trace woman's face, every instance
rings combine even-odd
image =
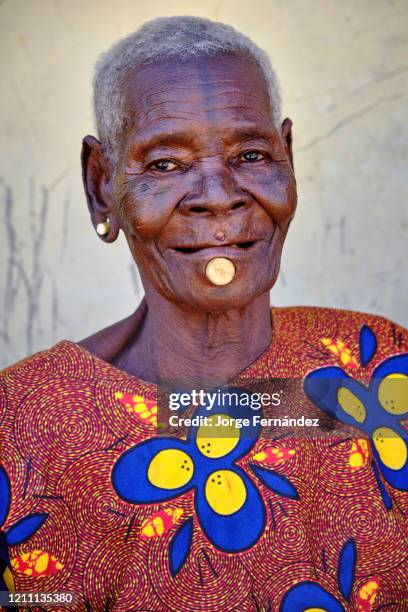
[[[296,183],[288,157],[290,144],[278,132],[273,122],[266,85],[259,70],[250,59],[235,54],[179,62],[169,59],[130,73],[126,83],[127,100],[134,110],[134,122],[126,135],[113,188],[119,220],[147,291],[150,284],[168,300],[215,312],[246,305],[259,295],[272,287],[277,278],[284,239],[296,206]],[[206,264],[216,256],[228,257],[235,264],[236,275],[228,285],[214,286],[205,275]]]

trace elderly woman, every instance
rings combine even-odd
[[[283,243],[296,207],[296,186],[292,158],[291,120],[281,122],[278,84],[267,57],[253,42],[229,26],[191,17],[156,19],[116,44],[97,64],[94,101],[99,140],[89,135],[83,139],[83,179],[92,223],[101,240],[113,243],[122,229],[141,276],[146,297],[133,315],[78,343],[65,340],[4,370],[1,379],[0,557],[3,586],[21,604],[22,592],[30,592],[36,610],[58,610],[73,597],[73,610],[173,611],[270,611],[408,609],[408,482],[407,433],[402,423],[408,412],[408,332],[381,316],[320,307],[270,308],[269,293],[278,276]],[[160,381],[182,381],[184,388],[241,389],[239,381],[298,379],[302,382],[302,408],[347,428],[348,435],[269,435],[239,400],[227,409],[219,400],[212,414],[230,417],[218,433],[211,419],[187,429],[184,436],[161,433],[157,426],[157,386]],[[194,404],[188,414],[203,417],[209,406],[204,402]],[[231,427],[246,416],[250,435]]]

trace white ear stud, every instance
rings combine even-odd
[[[96,227],[96,232],[99,234],[97,235],[103,236],[109,233],[110,229],[110,222],[108,218],[105,222],[98,223]]]

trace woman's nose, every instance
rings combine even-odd
[[[250,195],[240,190],[233,176],[227,171],[220,172],[210,172],[205,175],[201,175],[195,182],[190,194],[187,195],[179,205],[180,212],[185,215],[224,215],[233,210],[249,207],[251,203]]]

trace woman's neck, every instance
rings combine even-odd
[[[126,346],[112,361],[115,366],[146,381],[155,382],[162,380],[177,380],[192,383],[196,382],[219,385],[224,383],[238,374],[251,364],[270,344],[272,337],[272,327],[269,294],[267,291],[245,307],[235,308],[216,314],[194,310],[188,307],[168,301],[157,293],[147,295],[147,312],[137,332],[129,341]]]

